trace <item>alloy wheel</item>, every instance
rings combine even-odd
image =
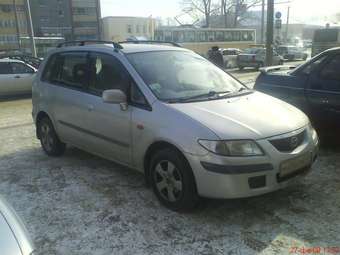
[[[170,202],[175,202],[179,200],[182,196],[183,184],[182,177],[180,172],[173,163],[167,160],[163,160],[156,165],[153,178],[155,182],[156,187],[160,195],[166,200]]]

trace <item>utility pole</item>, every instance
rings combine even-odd
[[[288,37],[288,33],[289,27],[288,29],[289,24],[290,12],[290,8],[288,5],[287,16],[286,28],[285,35],[285,43],[287,43]]]
[[[265,0],[262,0],[262,8],[261,23],[261,44],[264,44],[264,28],[265,12]]]
[[[267,23],[266,50],[266,66],[270,66],[272,65],[273,53],[273,42],[274,22],[274,0],[267,0]]]
[[[34,36],[33,24],[32,19],[30,5],[30,1],[28,0],[26,0],[27,13],[28,27],[29,34],[31,45],[31,52],[33,57],[37,57],[37,53],[36,48]]]
[[[16,0],[13,0],[13,9],[15,17],[16,28],[16,32],[17,38],[18,47],[19,51],[21,49],[20,38],[20,32],[19,28],[18,17],[16,5]]]

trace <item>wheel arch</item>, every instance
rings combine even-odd
[[[144,170],[145,178],[147,185],[150,185],[150,165],[152,157],[157,151],[164,149],[169,148],[173,149],[178,152],[189,167],[191,167],[189,162],[182,151],[175,145],[167,141],[156,141],[149,145],[149,146],[144,156],[143,165]],[[196,187],[196,180],[194,175],[192,171],[194,181]]]

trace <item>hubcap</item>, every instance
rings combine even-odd
[[[54,141],[51,134],[51,129],[49,125],[45,123],[44,122],[41,126],[40,135],[41,141],[45,150],[50,151],[51,151]]]
[[[169,161],[165,160],[163,160],[157,164],[154,173],[154,179],[156,186],[157,189],[161,196],[168,201],[173,202],[177,201],[181,198],[182,194],[182,179],[181,175],[179,171],[175,166],[174,164]]]

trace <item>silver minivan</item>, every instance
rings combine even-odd
[[[78,45],[65,44],[50,53],[39,70],[33,86],[33,116],[37,129],[37,136],[40,140],[43,150],[50,156],[62,156],[67,144],[130,167],[144,173],[147,183],[151,185],[158,199],[167,207],[174,210],[183,210],[193,208],[201,197],[216,198],[236,198],[254,196],[270,192],[286,186],[294,178],[309,171],[317,155],[318,137],[305,114],[293,106],[272,97],[250,89],[202,57],[189,50],[175,46],[148,44],[144,43],[100,44],[82,42]]]

